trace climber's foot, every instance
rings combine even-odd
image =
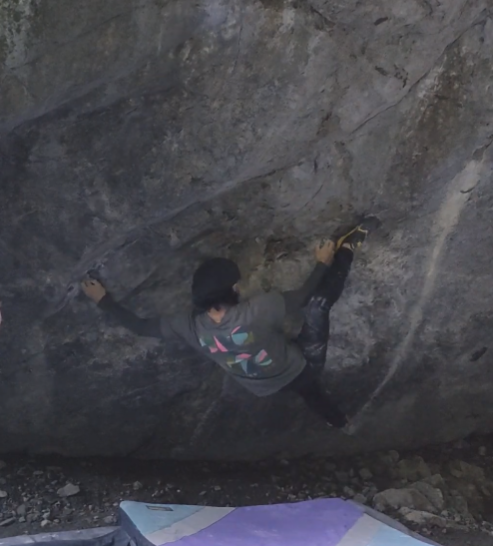
[[[370,216],[366,218],[359,224],[343,236],[339,237],[336,244],[336,250],[339,250],[344,244],[344,247],[349,248],[353,251],[360,247],[366,239],[370,232],[374,231],[376,229],[381,225],[381,221],[377,218],[373,216]]]

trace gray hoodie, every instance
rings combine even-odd
[[[277,392],[294,380],[305,367],[306,362],[298,346],[287,338],[283,328],[286,315],[286,306],[284,297],[278,292],[271,292],[262,294],[229,308],[219,324],[213,321],[207,313],[191,316],[185,321],[180,319],[171,321],[171,328],[186,341],[204,353],[218,364],[229,374],[250,391],[258,396],[266,396]]]

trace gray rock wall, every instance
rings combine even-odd
[[[490,0],[339,0],[251,0],[87,0],[83,3],[0,0],[0,294],[5,321],[0,330],[0,452],[54,452],[73,455],[128,455],[147,457],[242,459],[421,445],[493,429],[491,338],[493,325],[492,266],[493,23]],[[310,242],[367,211],[378,215],[385,224],[356,260],[348,285],[332,316],[332,338],[327,360],[327,380],[349,413],[360,409],[376,389],[379,394],[351,438],[326,429],[293,394],[258,400],[224,378],[221,371],[180,345],[136,338],[113,323],[79,294],[78,281],[87,270],[96,269],[115,296],[144,315],[173,312],[187,304],[190,274],[202,257],[215,254],[238,258],[247,280],[245,291],[295,287],[312,266]]]

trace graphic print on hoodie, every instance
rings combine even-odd
[[[212,335],[204,335],[198,339],[202,347],[208,349],[210,353],[216,356],[224,356],[224,361],[231,371],[254,377],[262,374],[262,369],[272,364],[272,360],[266,351],[262,349],[254,354],[248,348],[255,344],[254,333],[241,326],[237,326],[231,331],[229,335],[220,334]]]

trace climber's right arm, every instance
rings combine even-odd
[[[140,318],[128,309],[122,306],[113,299],[109,293],[105,294],[98,304],[99,308],[115,317],[121,325],[139,336],[159,338],[163,337],[161,329],[161,320],[159,317],[147,318]]]
[[[82,282],[81,286],[84,293],[98,305],[103,311],[107,312],[116,318],[120,324],[137,335],[145,337],[164,338],[168,337],[168,333],[172,336],[172,332],[167,321],[159,317],[147,318],[140,318],[131,311],[118,303],[112,297],[106,290],[101,283],[94,279],[88,278]]]

